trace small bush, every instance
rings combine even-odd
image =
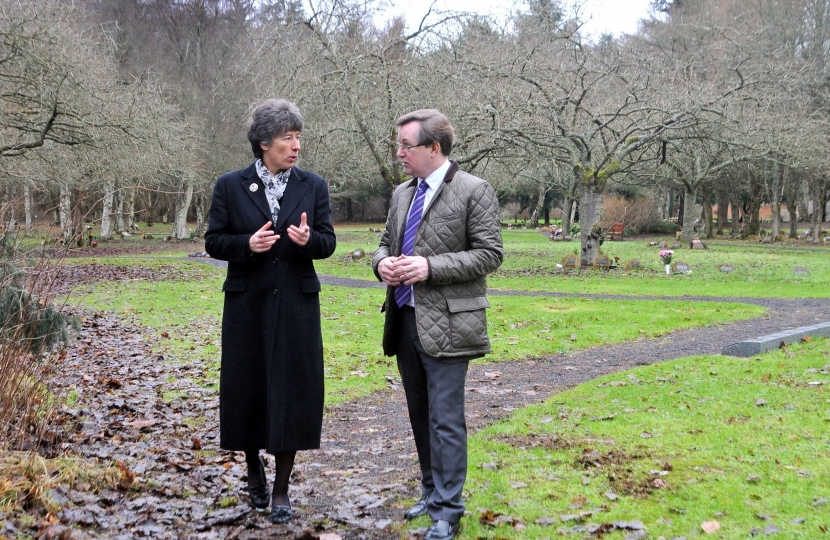
[[[655,233],[660,234],[674,234],[682,229],[680,225],[675,222],[667,221],[659,221],[651,226],[648,230],[643,232]]]
[[[0,449],[30,447],[36,446],[46,422],[51,401],[51,395],[45,382],[47,376],[46,353],[69,340],[68,324],[74,321],[51,302],[51,285],[54,274],[47,271],[50,264],[43,256],[35,260],[18,250],[15,235],[7,234],[0,238],[0,374]]]
[[[621,222],[625,224],[626,233],[637,234],[650,231],[657,224],[661,222],[659,208],[655,201],[648,197],[637,197],[629,199],[619,195],[608,195],[603,198],[602,205],[602,216],[600,220],[600,227],[604,230],[609,231],[614,223]]]

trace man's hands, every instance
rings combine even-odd
[[[268,251],[276,241],[280,239],[280,235],[275,234],[271,228],[272,222],[268,221],[256,232],[249,238],[249,246],[252,252],[257,253],[263,253]],[[310,238],[310,229],[307,224],[307,215],[304,211],[301,215],[300,226],[290,225],[287,231],[289,238],[297,244],[304,247],[308,242]]]
[[[429,266],[426,258],[419,256],[410,256],[402,255],[398,257],[388,257],[381,260],[378,264],[378,272],[382,280],[390,286],[398,286],[402,284],[411,285],[417,282],[424,281],[429,278]]]
[[[275,234],[271,228],[272,222],[268,221],[256,232],[249,238],[249,246],[252,252],[257,253],[262,253],[268,251],[276,241],[280,239],[280,236]]]

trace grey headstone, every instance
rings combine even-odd
[[[610,258],[605,255],[600,255],[594,258],[593,264],[595,268],[599,267],[600,268],[610,268]]]
[[[691,269],[690,268],[690,267],[687,263],[683,262],[676,262],[671,265],[672,267],[672,271],[675,272],[685,272]]]
[[[661,249],[665,249],[667,245],[667,243],[666,242],[661,240],[657,245],[658,248]]]
[[[680,243],[676,242],[675,242],[671,244],[671,249],[679,249],[683,246]]]
[[[719,265],[719,269],[720,271],[728,273],[734,270],[734,269],[733,265],[727,263]]]
[[[748,357],[757,354],[780,348],[782,344],[787,344],[797,342],[808,336],[819,337],[830,337],[830,322],[826,322],[819,324],[801,327],[739,342],[723,348],[721,354],[732,356]]]
[[[640,261],[636,259],[632,259],[626,264],[625,268],[628,270],[642,269],[642,265]]]
[[[803,267],[795,267],[793,271],[795,275],[808,275],[811,273],[810,272],[807,268]]]
[[[563,258],[561,264],[566,268],[575,268],[579,267],[580,263],[578,255],[569,255]]]
[[[352,260],[357,260],[361,259],[365,257],[365,251],[362,249],[358,248],[352,252]]]

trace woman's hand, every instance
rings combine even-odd
[[[292,225],[288,227],[287,232],[290,239],[300,246],[304,246],[308,243],[310,236],[310,230],[307,224],[307,215],[304,211],[301,215],[301,219],[299,227]]]
[[[275,234],[271,228],[272,222],[268,221],[265,225],[251,236],[249,240],[249,246],[252,252],[257,253],[262,253],[268,251],[279,238],[280,240],[280,236]]]

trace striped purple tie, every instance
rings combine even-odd
[[[428,185],[425,180],[421,180],[419,185],[407,219],[401,254],[409,256],[413,254],[416,233],[422,216],[425,196]],[[394,293],[395,301],[399,307],[403,307],[409,300],[412,295],[412,286],[400,285],[395,288]]]

